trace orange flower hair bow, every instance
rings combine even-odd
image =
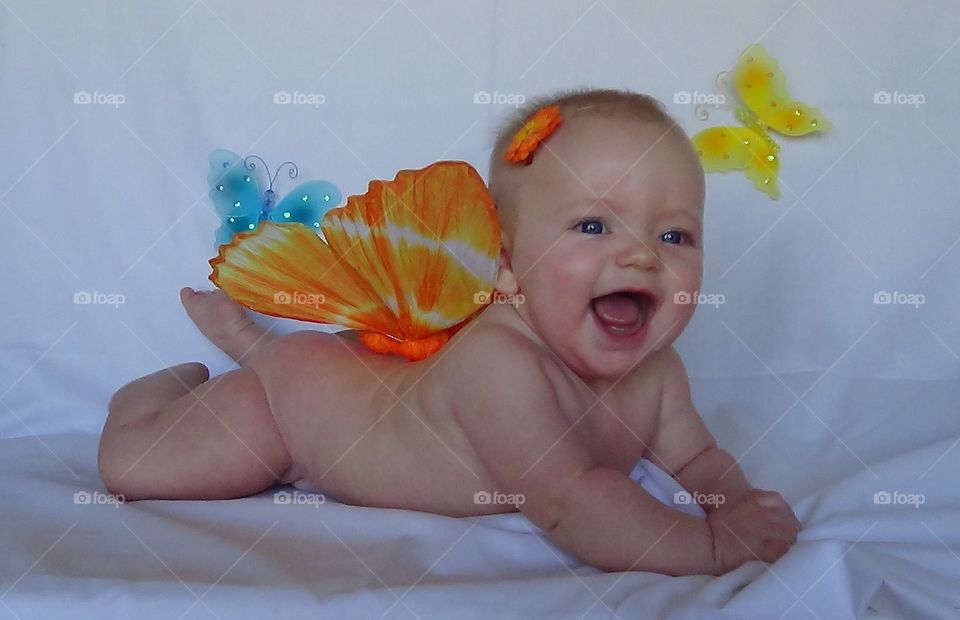
[[[531,164],[533,154],[542,142],[553,133],[562,122],[561,112],[558,105],[550,105],[537,110],[525,123],[521,129],[514,136],[505,153],[505,159],[512,163],[527,165]]]

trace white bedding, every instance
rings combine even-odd
[[[805,526],[795,547],[775,565],[751,562],[722,577],[696,576],[674,578],[642,572],[606,574],[581,564],[549,543],[535,526],[518,514],[458,519],[408,511],[347,506],[282,486],[249,498],[218,502],[144,501],[120,505],[109,503],[95,469],[96,435],[57,435],[0,440],[0,527],[3,551],[0,555],[0,604],[16,618],[129,617],[148,618],[255,618],[286,614],[315,617],[386,618],[624,618],[948,618],[960,615],[960,560],[954,550],[960,545],[960,494],[954,478],[960,464],[960,450],[947,451],[959,436],[955,434],[869,465],[871,469],[833,480],[816,493],[790,500]],[[925,495],[922,506],[873,504],[873,493],[884,490]],[[654,475],[663,500],[673,496],[669,476],[650,466],[634,471],[634,479]],[[289,502],[274,499],[288,493]]]
[[[290,1],[171,0],[138,3],[0,0],[0,300],[0,618],[120,617],[169,618],[323,616],[353,618],[607,618],[946,618],[960,617],[960,324],[958,171],[960,167],[960,14],[953,0],[916,3],[810,0],[439,2],[434,0]],[[229,502],[143,502],[120,506],[74,504],[74,493],[104,491],[95,470],[96,444],[110,394],[129,380],[177,362],[202,361],[217,375],[232,365],[195,330],[176,299],[180,286],[206,287],[217,221],[206,195],[207,154],[216,147],[261,155],[272,167],[288,158],[300,164],[301,180],[329,178],[348,195],[364,192],[369,181],[445,158],[469,161],[485,175],[493,129],[517,99],[577,86],[627,88],[656,95],[689,133],[735,120],[722,109],[702,123],[680,97],[713,93],[715,76],[758,40],[779,60],[793,95],[823,109],[834,128],[820,138],[782,139],[781,200],[773,203],[740,175],[710,175],[705,213],[703,294],[725,296],[722,306],[701,305],[677,345],[690,375],[695,403],[720,445],[736,456],[753,484],[782,492],[806,525],[798,544],[773,567],[753,562],[722,578],[599,573],[546,545],[520,516],[457,520],[427,514],[336,505],[274,504],[272,493]],[[923,505],[873,503],[877,491],[921,497]],[[275,95],[324,95],[323,105],[277,104]],[[873,303],[881,291],[900,301],[924,295],[925,304]],[[304,326],[258,317],[280,333]],[[123,304],[74,303],[84,293],[99,302],[123,296]],[[293,185],[281,174],[281,195]]]

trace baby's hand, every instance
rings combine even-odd
[[[750,560],[758,559],[768,562],[774,562],[784,555],[797,539],[797,534],[802,526],[790,507],[778,492],[755,489],[736,497],[731,503],[722,505],[706,517],[712,533],[716,574],[723,574]]]

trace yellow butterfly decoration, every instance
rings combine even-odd
[[[755,188],[774,199],[779,199],[778,179],[780,146],[767,130],[768,128],[787,136],[801,136],[830,129],[831,125],[821,111],[791,97],[786,88],[786,79],[777,61],[759,44],[753,44],[743,52],[733,71],[733,82],[738,96],[743,105],[735,109],[735,116],[744,126],[718,126],[701,131],[691,139],[699,156],[705,172],[743,171]],[[718,85],[726,80],[727,74],[722,73]]]

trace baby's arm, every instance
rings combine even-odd
[[[651,457],[657,458],[694,497],[708,514],[707,520],[714,538],[714,552],[719,572],[726,572],[753,558],[773,563],[784,555],[795,542],[802,525],[790,507],[779,493],[754,489],[729,453],[717,447],[715,440],[700,418],[691,400],[688,379],[679,354],[671,347],[665,350],[662,372],[662,395],[658,428],[650,448]]]
[[[708,513],[718,508],[717,504],[705,500],[719,497],[724,502],[732,501],[753,488],[732,456],[724,450],[718,447],[716,441],[703,422],[692,402],[689,383],[682,361],[672,346],[663,350],[661,371],[662,391],[657,429],[649,449],[648,457],[674,476],[677,481],[699,501],[702,508]]]
[[[491,347],[489,342],[460,351],[468,363],[450,365],[458,370],[451,389],[456,396],[456,416],[486,468],[504,492],[524,495],[521,512],[544,531],[553,543],[592,566],[609,571],[645,570],[673,575],[712,574],[716,571],[712,537],[707,521],[667,507],[625,475],[617,471],[597,466],[560,408],[555,391],[534,353],[510,341]]]

